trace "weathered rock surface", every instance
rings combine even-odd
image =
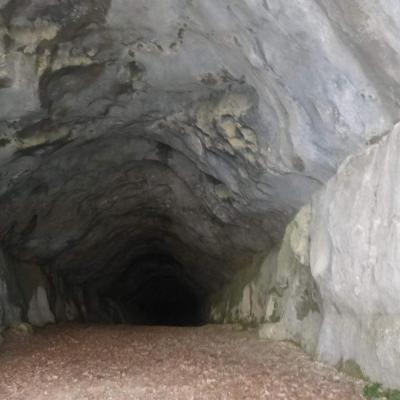
[[[311,354],[315,354],[322,320],[321,311],[322,304],[319,292],[312,276],[309,262],[310,246],[310,232],[311,206],[305,206],[299,212],[293,222],[288,225],[281,245],[269,253],[259,268],[255,267],[253,273],[246,276],[236,276],[231,284],[211,300],[211,319],[215,322],[221,322],[240,323],[243,327],[250,326],[261,326],[259,333],[261,337],[270,339],[295,341]]]
[[[4,327],[9,326],[10,324],[21,320],[22,304],[22,297],[19,291],[16,283],[15,274],[12,267],[9,265],[7,257],[0,246],[0,335]]]
[[[39,266],[37,265],[26,264],[11,257],[0,246],[0,334],[2,329],[16,327],[25,325],[21,321],[26,321],[34,326],[43,326],[49,323],[55,322],[55,318],[49,304],[50,283]],[[61,315],[60,320],[65,319]]]
[[[171,255],[186,268],[187,277],[199,296],[214,290],[237,268],[250,264],[253,254],[269,249],[280,240],[291,216],[334,171],[342,158],[388,130],[398,117],[399,82],[398,5],[395,1],[294,1],[203,1],[171,0],[137,1],[117,0],[56,2],[52,0],[15,0],[0,3],[1,52],[0,95],[0,239],[13,255],[28,262],[45,264],[66,272],[79,286],[91,280],[103,290],[111,270],[124,272],[134,259],[155,252]]]
[[[398,387],[400,380],[400,271],[399,267],[400,251],[398,244],[400,236],[400,166],[399,162],[400,140],[400,124],[390,134],[364,152],[351,158],[341,166],[336,177],[329,181],[326,188],[313,199],[311,258],[312,273],[322,294],[324,315],[321,331],[319,336],[318,353],[321,359],[337,364],[352,360],[359,364],[363,372],[374,380]]]
[[[231,285],[235,299],[222,293],[212,312],[216,320],[241,320],[247,323],[264,323],[263,335],[297,340],[308,350],[333,363],[357,362],[367,375],[393,384],[398,378],[397,334],[400,329],[396,318],[400,280],[396,275],[397,195],[396,132],[380,142],[400,118],[400,6],[397,0],[198,0],[69,0],[0,0],[0,249],[0,326],[21,319],[39,325],[62,319],[178,323],[194,315],[201,321],[204,302],[237,274],[239,282]],[[338,174],[290,226],[293,216],[335,172],[339,164],[354,152],[362,155],[347,162]],[[259,259],[268,253],[260,267]]]
[[[323,189],[314,196],[311,206],[304,207],[288,227],[280,248],[265,259],[258,273],[246,281],[238,279],[227,288],[222,300],[213,303],[212,316],[217,321],[264,323],[259,330],[262,337],[296,341],[305,349],[320,359],[330,363],[354,375],[361,376],[399,388],[400,376],[400,345],[399,303],[400,271],[398,267],[400,229],[399,219],[400,211],[399,176],[400,127],[398,123],[390,133],[364,151],[347,159]]]

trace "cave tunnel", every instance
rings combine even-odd
[[[2,248],[14,265],[20,265],[17,279],[25,280],[23,273],[31,266],[42,271],[48,281],[49,307],[57,320],[74,319],[88,321],[142,324],[199,325],[208,321],[210,299],[239,271],[251,266],[256,256],[266,251],[275,242],[269,231],[270,223],[279,227],[279,219],[285,218],[285,214],[276,212],[270,218],[258,220],[261,210],[248,209],[248,200],[239,198],[218,176],[218,171],[204,172],[189,158],[171,146],[142,136],[140,127],[137,137],[130,132],[115,132],[112,136],[78,145],[79,151],[73,142],[51,150],[40,147],[31,149],[29,156],[24,155],[10,163],[45,157],[47,161],[2,196],[4,223]],[[27,291],[24,308],[28,309],[32,290]],[[27,286],[38,285],[38,282],[28,282]]]
[[[97,289],[98,301],[97,318],[101,323],[102,319],[100,307],[111,307],[109,317],[113,323],[127,323],[145,325],[160,325],[193,326],[200,325],[206,322],[206,296],[205,291],[196,281],[196,277],[191,277],[185,269],[172,255],[165,253],[159,253],[155,249],[153,253],[136,257],[119,273],[114,277],[110,277]]]
[[[400,366],[398,348],[400,304],[397,242],[399,236],[398,155],[400,79],[399,10],[396,0],[270,0],[0,0],[0,343],[7,332],[39,330],[38,340],[62,326],[83,326],[96,337],[97,328],[108,334],[114,327],[127,352],[144,331],[157,343],[159,331],[181,344],[180,330],[196,335],[211,329],[251,330],[264,339],[293,341],[317,359],[378,382],[398,387]],[[236,395],[209,398],[246,398],[245,383]],[[10,375],[0,364],[0,399],[3,381]],[[238,364],[248,353],[230,349]],[[209,346],[198,347],[216,349],[224,340]],[[143,339],[139,352],[149,344]],[[166,362],[165,370],[176,371]],[[174,364],[186,365],[182,358]],[[280,347],[267,347],[272,353]]]

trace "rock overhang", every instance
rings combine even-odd
[[[16,259],[48,266],[80,285],[89,282],[103,289],[104,281],[123,274],[139,258],[162,253],[184,266],[191,285],[201,294],[214,291],[239,269],[250,265],[255,254],[265,253],[281,239],[289,218],[334,171],[341,160],[390,128],[398,116],[396,108],[400,77],[393,71],[399,60],[397,45],[390,36],[400,28],[390,15],[397,6],[388,3],[377,13],[372,1],[353,1],[354,10],[349,15],[341,2],[309,1],[290,4],[279,1],[230,1],[194,3],[182,0],[156,1],[77,1],[61,4],[48,0],[1,2],[0,141],[0,242]],[[373,41],[386,62],[380,64],[370,48]],[[376,27],[387,20],[388,32]],[[359,33],[364,21],[370,21],[369,28]]]

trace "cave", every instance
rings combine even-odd
[[[184,344],[188,339],[179,332],[207,332],[210,327],[252,333],[269,343],[257,353],[280,348],[282,341],[293,342],[313,358],[357,378],[382,383],[389,392],[400,387],[400,319],[399,219],[400,83],[400,9],[395,1],[357,0],[310,0],[290,2],[282,0],[67,0],[0,0],[0,343],[5,336],[5,358],[8,338],[14,332],[38,331],[38,341],[49,330],[79,326],[118,334],[141,338],[142,332],[164,332]],[[244,386],[236,389],[241,396],[245,399]],[[242,357],[239,343],[234,355]]]
[[[205,322],[205,290],[196,285],[195,278],[186,276],[185,266],[180,264],[171,255],[159,253],[155,249],[154,253],[147,254],[130,262],[128,268],[114,278],[108,279],[105,287],[99,290],[99,297],[119,305],[119,309],[124,311],[119,320],[137,324],[164,325],[195,326]],[[114,322],[118,322],[114,317]]]

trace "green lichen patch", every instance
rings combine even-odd
[[[358,363],[354,360],[352,359],[347,359],[349,360],[341,361],[338,369],[342,372],[348,375],[358,379],[364,380],[368,380],[368,378],[366,377]]]
[[[375,400],[373,399],[392,400],[400,400],[400,390],[394,389],[384,389],[382,384],[378,383],[371,383],[373,384],[366,385],[364,389],[363,394],[365,398]]]

